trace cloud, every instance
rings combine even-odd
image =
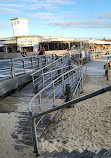
[[[10,7],[15,8],[19,8],[23,7],[23,4],[16,4],[12,3],[8,4],[3,3],[1,4],[0,5],[2,7]]]
[[[52,0],[54,1],[50,0],[31,0],[33,1],[29,0],[18,0],[15,2],[14,0],[10,1],[12,2],[12,4],[8,3],[9,2],[7,1],[9,0],[5,0],[2,4],[1,2],[0,6],[5,7],[14,7],[19,8],[17,7],[25,9],[33,10],[41,8],[50,9],[56,9],[56,8],[61,6],[62,5],[66,5],[74,3],[72,4],[76,3],[71,1],[72,0]],[[5,2],[8,2],[7,3],[3,3]]]
[[[0,12],[1,11],[5,13],[18,13],[20,11],[16,9],[6,8],[1,8]]]
[[[106,12],[108,13],[100,13],[96,14],[96,16],[102,19],[111,19],[111,12]]]
[[[40,18],[42,19],[53,20],[58,18],[55,18],[53,14],[46,12],[39,12],[41,13],[30,14],[29,17]]]
[[[53,26],[58,26],[64,28],[111,28],[111,22],[107,22],[99,20],[72,20],[68,21],[50,21],[45,24]]]

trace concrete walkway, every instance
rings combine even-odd
[[[107,56],[103,56],[102,58],[98,59],[95,60],[95,61],[88,63],[87,75],[98,76],[104,76],[105,73],[104,66],[106,64],[107,60]]]

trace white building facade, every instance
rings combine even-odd
[[[13,31],[13,35],[14,37],[23,36],[28,36],[29,35],[28,28],[28,19],[22,18],[13,18],[15,19],[11,19]]]

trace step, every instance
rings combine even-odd
[[[111,150],[108,151],[103,154],[101,158],[111,158]]]
[[[92,158],[101,158],[106,151],[107,153],[107,150],[103,148]]]
[[[95,153],[87,150],[87,149],[85,150],[77,157],[74,158],[93,158],[95,155]]]
[[[69,152],[65,150],[64,150],[60,152],[54,151],[51,153],[48,152],[44,153],[44,155],[40,158],[65,158],[65,157]]]
[[[80,152],[75,150],[73,150],[73,151],[66,155],[64,158],[75,158],[80,155]]]

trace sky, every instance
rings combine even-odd
[[[85,39],[92,38],[96,39],[107,38],[111,38],[111,0],[0,0],[0,37],[4,37],[13,36],[12,26],[11,23],[10,19],[18,17],[24,18],[28,18],[29,20],[29,34],[31,35],[48,36],[59,36],[76,38]]]

